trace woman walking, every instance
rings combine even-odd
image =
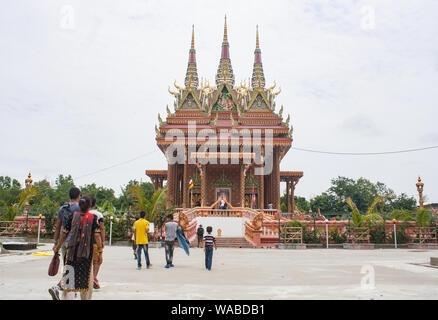
[[[68,292],[80,292],[82,301],[91,299],[93,287],[92,266],[93,268],[93,245],[96,244],[98,253],[102,252],[102,246],[100,234],[100,230],[96,215],[89,212],[91,205],[91,199],[87,196],[82,196],[79,202],[80,211],[76,211],[63,229],[63,233],[58,245],[54,250],[56,254],[69,233],[71,235],[67,250],[65,257],[65,266],[61,283],[61,289],[63,292],[63,299],[68,299]]]

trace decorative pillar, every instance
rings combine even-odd
[[[287,212],[292,212],[291,209],[291,200],[290,196],[291,182],[288,180],[286,180],[286,191],[287,207]]]
[[[168,164],[167,186],[167,205],[166,203],[167,208],[174,206],[174,189],[175,181],[174,177],[175,165]]]
[[[244,164],[241,164],[240,167],[240,206],[243,207],[245,206],[244,196],[245,196],[244,174]]]
[[[419,195],[419,204],[420,208],[423,208],[423,195],[424,182],[423,184],[419,175],[418,180],[416,184],[417,190],[417,191]]]
[[[292,208],[292,212],[295,212],[295,205],[294,194],[295,186],[298,181],[292,181],[291,184],[290,189],[291,187],[291,196]]]
[[[272,199],[273,207],[278,210],[281,209],[280,200],[280,175],[279,164],[280,160],[279,155],[279,150],[276,148],[274,148],[273,160],[272,181]]]
[[[248,164],[243,164],[242,162],[240,169],[241,167],[240,181],[240,206],[243,207],[245,206],[245,182],[247,170],[249,169],[250,165]]]
[[[189,194],[188,185],[188,179],[187,156],[187,147],[185,147],[184,163],[183,180],[183,197],[182,206],[183,208],[187,208],[188,206],[188,192]]]
[[[264,174],[262,174],[258,176],[259,182],[259,207],[260,209],[264,209]],[[261,167],[263,168],[263,164]]]
[[[207,185],[206,174],[206,165],[202,165],[198,163],[196,165],[200,172],[201,182],[201,206],[204,207],[206,206],[206,195],[207,197],[206,190]]]

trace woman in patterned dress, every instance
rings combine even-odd
[[[99,225],[97,221],[97,216],[92,213],[88,212],[91,206],[91,199],[87,196],[83,196],[79,202],[80,211],[75,212],[64,228],[62,236],[57,247],[53,251],[58,252],[60,247],[69,233],[71,233],[71,236],[65,257],[65,265],[61,282],[61,289],[63,292],[63,299],[68,299],[68,292],[80,292],[82,301],[91,299],[93,287],[92,266],[93,268],[93,245],[96,244],[98,252],[102,252],[102,247]]]

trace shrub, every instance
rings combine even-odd
[[[408,243],[410,238],[408,234],[406,232],[406,226],[403,226],[403,225],[399,227],[398,226],[396,234],[397,238],[397,243],[399,244],[403,244]],[[394,231],[392,231],[391,235],[388,240],[389,243],[394,243]]]
[[[340,244],[338,243],[343,243],[347,241],[347,237],[345,234],[341,234],[339,231],[337,224],[334,229],[335,230],[329,231],[329,240],[330,240],[335,243]]]
[[[384,226],[375,227],[371,229],[370,230],[370,242],[373,243],[380,244],[385,243],[386,237]]]

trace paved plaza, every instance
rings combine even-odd
[[[192,248],[188,257],[179,247],[175,249],[174,268],[165,269],[164,248],[150,248],[150,257],[153,265],[151,269],[137,270],[131,247],[121,246],[107,246],[104,251],[104,260],[99,277],[102,288],[94,291],[92,299],[269,299],[438,299],[438,269],[425,266],[430,260],[430,256],[438,256],[438,251],[430,250],[392,249],[360,250],[330,249],[286,250],[270,249],[246,249],[220,248],[214,252],[213,267],[209,272],[204,267],[204,257],[202,249]],[[47,289],[58,281],[59,277],[48,277],[47,270],[51,257],[17,254],[2,254],[0,258],[0,299],[51,299]],[[52,245],[44,245],[37,250],[41,251],[49,250]]]

